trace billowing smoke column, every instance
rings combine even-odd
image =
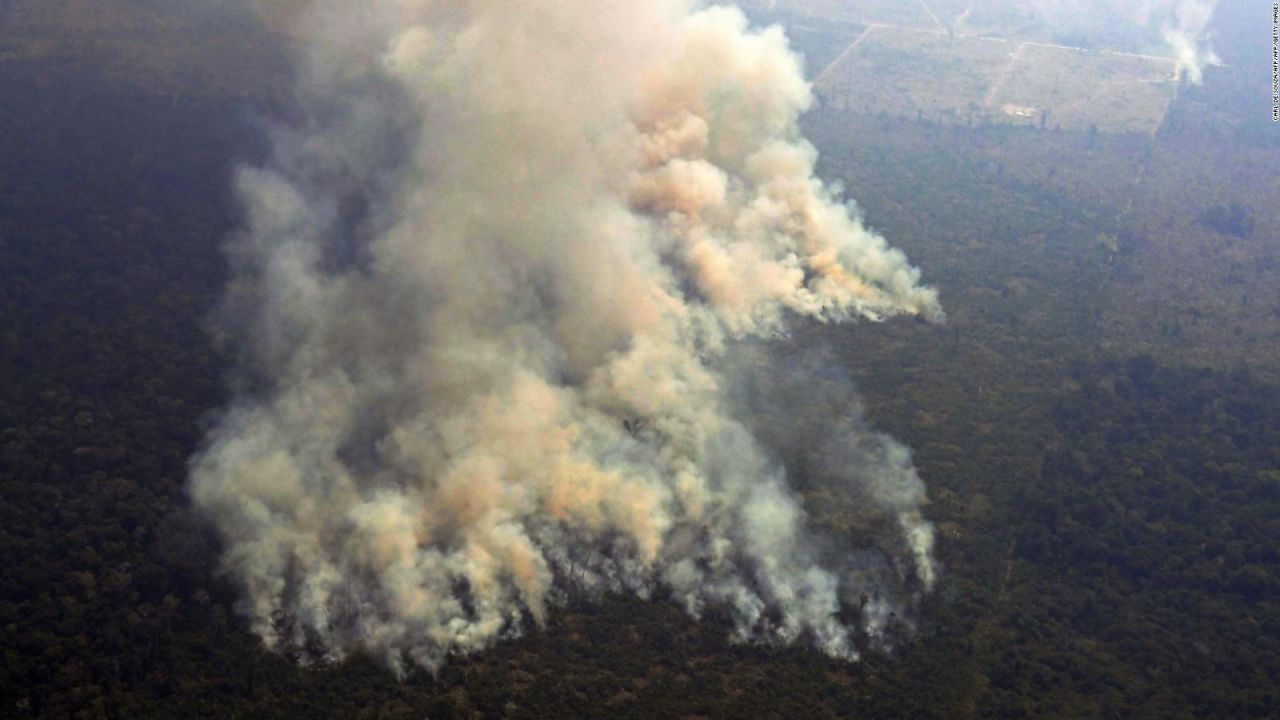
[[[712,605],[729,608],[741,639],[788,642],[802,637],[833,656],[855,658],[857,637],[880,638],[888,616],[935,583],[932,528],[920,515],[925,493],[904,447],[867,429],[845,379],[811,385],[792,359],[759,344],[784,334],[789,317],[824,323],[907,314],[942,319],[936,297],[902,255],[869,230],[813,174],[815,151],[795,129],[811,95],[780,31],[751,32],[736,9],[693,9],[684,2],[333,0],[319,5],[308,27],[299,95],[306,119],[275,134],[272,162],[238,174],[247,227],[232,247],[234,273],[223,321],[244,350],[236,395],[193,462],[192,495],[224,535],[226,569],[241,585],[252,628],[272,647],[319,648],[332,657],[363,648],[401,672],[409,661],[434,670],[451,654],[473,651],[543,620],[568,588],[669,594],[695,615]],[[813,532],[784,465],[794,461],[809,463],[806,478],[852,501],[870,540],[858,546]],[[773,413],[827,403],[824,417],[760,419],[762,398]]]

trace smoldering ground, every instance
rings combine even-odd
[[[739,11],[670,0],[625,3],[386,0],[355,4],[322,0],[300,25],[299,120],[273,131],[271,160],[237,174],[245,227],[230,244],[233,273],[220,323],[242,352],[233,396],[192,464],[191,494],[223,535],[225,570],[242,586],[244,614],[269,647],[313,647],[334,658],[357,649],[377,655],[399,672],[411,662],[430,669],[543,621],[569,584],[582,589],[668,594],[696,617],[710,606],[727,608],[743,641],[808,642],[832,656],[856,659],[860,642],[883,639],[889,614],[909,608],[937,579],[923,486],[904,447],[867,427],[849,383],[825,359],[798,365],[768,349],[796,318],[827,324],[913,315],[941,321],[939,299],[901,253],[872,231],[813,172],[817,153],[796,130],[811,93],[780,29],[750,30]],[[857,532],[838,537],[811,524],[787,465],[802,467],[806,491],[827,490],[848,502]]]

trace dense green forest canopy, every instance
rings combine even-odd
[[[228,356],[204,330],[226,275],[220,243],[238,222],[229,182],[232,163],[260,155],[265,117],[280,109],[268,92],[230,92],[216,83],[188,93],[146,78],[127,55],[93,63],[100,48],[74,44],[36,54],[14,49],[0,63],[0,115],[0,717],[212,717],[1275,717],[1280,694],[1280,393],[1274,361],[1280,310],[1274,295],[1277,210],[1265,193],[1277,167],[1273,134],[1196,108],[1238,106],[1255,85],[1227,74],[1190,94],[1157,137],[1105,137],[819,113],[807,121],[829,176],[842,179],[874,224],[907,249],[943,292],[951,323],[943,329],[911,324],[796,329],[796,342],[820,333],[861,381],[874,421],[910,444],[934,498],[928,514],[940,527],[944,580],[917,620],[918,637],[852,666],[807,649],[732,645],[722,616],[695,623],[662,598],[575,597],[543,627],[487,652],[399,682],[367,658],[311,667],[263,650],[236,613],[236,591],[217,573],[218,541],[183,498],[186,466],[211,412],[222,401]],[[1200,195],[1189,178],[1199,171],[1217,181]]]

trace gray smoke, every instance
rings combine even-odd
[[[363,649],[402,672],[408,661],[435,670],[453,653],[470,653],[543,620],[568,587],[648,594],[661,587],[695,615],[711,604],[730,608],[741,639],[789,642],[803,637],[833,656],[855,659],[858,633],[881,638],[889,612],[901,611],[935,583],[932,528],[920,513],[925,491],[903,446],[867,428],[850,383],[825,359],[798,366],[758,343],[785,334],[789,317],[827,323],[907,314],[942,320],[937,298],[903,256],[861,223],[813,173],[816,152],[796,131],[811,94],[780,30],[750,31],[740,12],[682,2],[347,0],[324,0],[297,31],[305,46],[298,92],[306,120],[274,133],[272,161],[238,173],[246,226],[231,248],[234,270],[223,321],[244,351],[235,395],[192,464],[192,494],[224,535],[225,569],[243,587],[243,610],[269,647],[321,648],[332,658]],[[788,463],[802,469],[805,492],[844,499],[846,534],[818,533],[788,479]]]

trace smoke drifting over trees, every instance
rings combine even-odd
[[[193,462],[192,495],[224,535],[226,568],[243,588],[244,610],[264,642],[336,655],[361,647],[401,671],[409,661],[436,670],[451,653],[475,651],[544,618],[568,586],[647,594],[660,587],[696,616],[710,604],[730,608],[742,639],[811,642],[830,655],[855,659],[858,632],[877,640],[889,616],[933,585],[932,527],[920,514],[925,492],[903,446],[866,428],[847,378],[783,369],[795,363],[758,345],[784,334],[791,316],[830,323],[910,314],[941,321],[939,301],[904,256],[871,231],[813,174],[816,151],[798,135],[797,118],[810,104],[810,92],[780,30],[751,31],[739,11],[680,2],[333,2],[321,2],[305,23],[298,95],[305,117],[273,134],[273,160],[237,176],[247,222],[230,248],[235,272],[221,320],[243,351],[236,393]],[[841,547],[811,530],[785,465],[805,465],[808,482],[829,484],[885,537],[873,551]],[[825,397],[826,415],[782,417],[779,407],[806,413]],[[763,425],[761,398],[776,398]]]

